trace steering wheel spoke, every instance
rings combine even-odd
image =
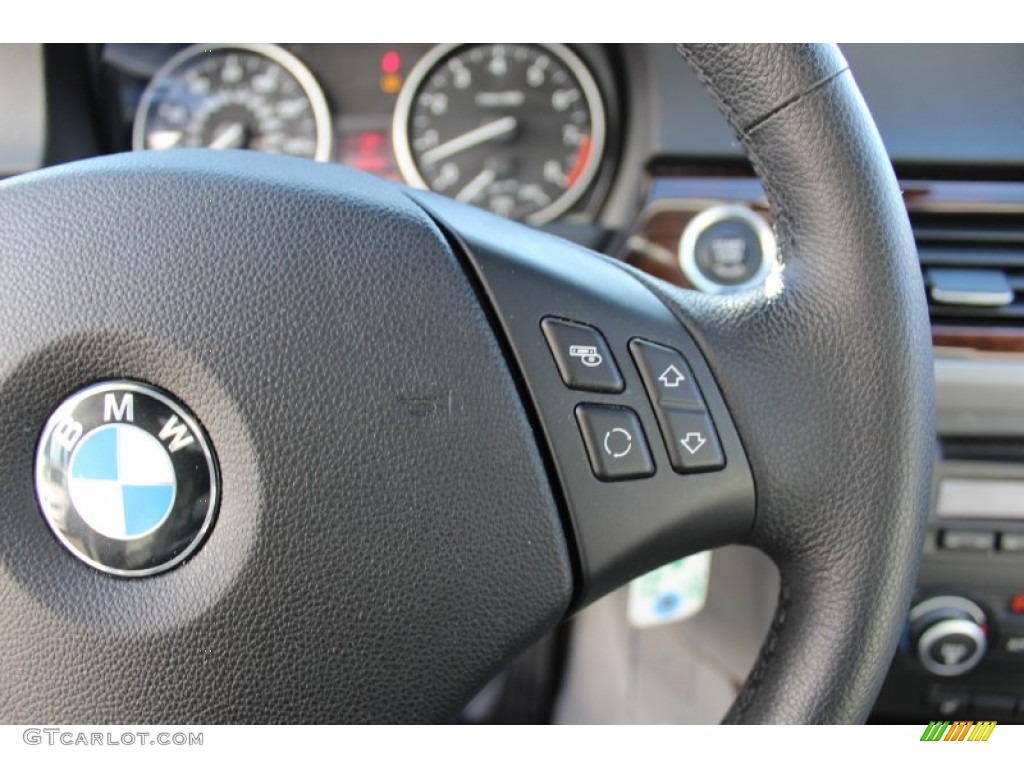
[[[415,197],[456,238],[518,366],[523,393],[532,405],[567,515],[580,571],[573,608],[579,608],[638,575],[686,554],[746,540],[754,523],[754,485],[743,447],[716,382],[697,345],[661,299],[618,264],[554,237],[543,236],[478,211],[423,192]]]

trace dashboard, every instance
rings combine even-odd
[[[104,153],[189,146],[270,151],[341,164],[433,191],[550,230],[682,287],[716,293],[744,290],[763,281],[775,258],[771,211],[763,188],[713,103],[670,45],[405,44],[111,45],[0,46],[0,176]],[[931,314],[938,399],[935,499],[913,613],[872,718],[881,723],[967,717],[1024,721],[1024,492],[1024,45],[851,45],[842,46],[880,129],[899,179],[916,237]],[[505,687],[485,690],[464,717],[575,721],[627,719],[715,721],[750,665],[772,614],[775,587],[734,593],[737,580],[762,587],[774,578],[752,554],[716,553],[707,608],[693,620],[656,630],[629,629],[622,594],[601,601],[506,672]],[[720,677],[721,705],[681,707],[689,684]],[[688,664],[693,657],[705,658],[703,669],[673,680],[663,664]],[[598,708],[597,702],[630,702],[621,709]],[[697,626],[696,646],[679,640]]]

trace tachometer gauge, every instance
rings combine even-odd
[[[557,218],[578,201],[596,175],[604,151],[606,118],[600,92],[589,70],[572,50],[559,44],[457,44],[436,47],[413,68],[399,96],[393,124],[393,137],[398,165],[407,182],[487,209],[504,216],[539,224]]]
[[[180,51],[157,71],[143,94],[134,122],[133,149],[167,149],[179,147],[203,147],[219,149],[249,149],[323,160],[329,159],[331,140],[330,114],[323,93],[311,72],[292,54],[275,45],[195,45]]]

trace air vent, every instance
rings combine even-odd
[[[930,312],[933,322],[946,324],[1024,327],[1024,214],[974,214],[943,212],[911,213],[911,218],[928,295]]]

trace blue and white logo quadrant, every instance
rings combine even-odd
[[[97,532],[111,539],[130,540],[149,535],[164,522],[172,510],[176,491],[176,475],[171,459],[163,445],[152,435],[133,425],[119,423],[102,426],[87,434],[76,447],[70,459],[68,489],[71,502],[83,521]]]

